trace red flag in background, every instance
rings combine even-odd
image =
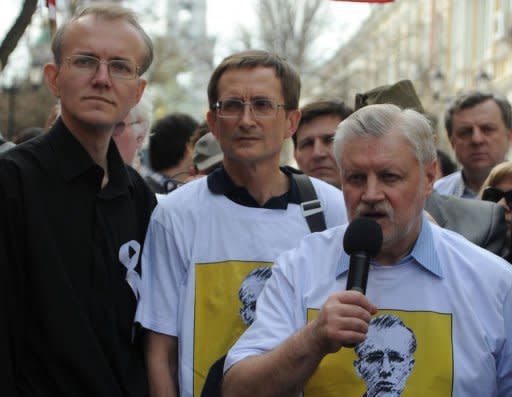
[[[49,23],[50,30],[51,36],[53,36],[56,30],[56,0],[46,0],[46,5],[48,9]]]

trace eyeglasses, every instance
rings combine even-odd
[[[493,187],[488,187],[486,188],[485,188],[482,194],[482,200],[490,201],[498,203],[496,202],[500,201],[504,196],[508,207],[512,208],[512,190],[504,191],[500,189]]]
[[[127,80],[138,78],[139,68],[133,61],[122,59],[115,59],[108,61],[103,61],[96,57],[87,55],[79,55],[72,55],[65,58],[70,68],[75,71],[92,75],[96,74],[99,68],[100,64],[106,64],[108,67],[109,73],[112,78]]]
[[[214,105],[220,118],[237,118],[241,117],[245,109],[245,106],[249,106],[255,118],[270,118],[275,116],[279,108],[281,107],[285,108],[285,104],[279,104],[268,98],[255,98],[247,102],[237,99],[230,99],[219,101]]]

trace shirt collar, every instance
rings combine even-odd
[[[103,171],[99,165],[95,163],[85,149],[69,130],[60,117],[48,133],[48,139],[51,146],[58,165],[58,168],[64,180],[69,182],[87,172],[93,172],[100,182],[103,175]],[[129,177],[122,159],[112,138],[109,143],[107,154],[107,159],[109,170],[109,182],[106,187],[102,190],[106,198],[116,196],[127,191],[128,188],[133,189],[133,183]]]
[[[410,254],[403,258],[398,264],[408,262],[416,263],[427,270],[442,279],[443,275],[440,261],[435,248],[433,238],[432,228],[423,211],[421,222],[420,232],[412,250]],[[338,278],[348,271],[349,267],[350,259],[349,255],[342,249],[341,255],[336,268],[336,278]]]
[[[456,187],[456,194],[458,197],[467,198],[474,198],[476,197],[476,193],[466,185],[466,180],[463,169],[460,172],[460,179],[457,181],[459,182],[457,186]]]
[[[247,207],[274,209],[287,209],[288,203],[300,204],[301,201],[298,187],[292,176],[294,170],[290,167],[280,167],[280,170],[285,173],[288,178],[290,189],[284,195],[272,197],[264,205],[260,206],[256,200],[252,197],[245,187],[237,186],[226,171],[222,165],[217,169],[208,175],[207,183],[210,191],[214,194],[220,194],[224,195],[230,200]]]

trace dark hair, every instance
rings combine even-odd
[[[206,121],[202,121],[197,127],[194,131],[191,138],[191,142],[192,146],[195,146],[196,142],[210,131],[209,127]]]
[[[437,155],[437,156],[443,176],[445,176],[457,171],[457,166],[456,164],[444,151],[440,149],[436,149]]]
[[[151,168],[158,172],[177,165],[183,158],[186,152],[187,145],[190,141],[193,132],[198,126],[197,121],[187,114],[181,113],[173,113],[162,118],[156,121],[151,130],[149,141],[149,159]]]
[[[322,100],[307,104],[301,108],[301,118],[296,133],[292,137],[294,145],[295,147],[297,143],[297,134],[301,126],[308,123],[321,116],[333,116],[338,117],[342,121],[355,111],[341,100]]]
[[[234,69],[250,69],[262,66],[274,69],[276,76],[281,82],[281,87],[286,110],[294,110],[298,108],[301,84],[300,77],[293,67],[283,58],[276,54],[260,50],[248,50],[228,56],[218,65],[212,74],[209,82],[207,91],[208,93],[209,107],[213,110],[215,105],[218,100],[218,83],[224,72]]]
[[[510,103],[506,98],[496,94],[488,92],[473,91],[471,92],[462,94],[456,97],[454,101],[450,105],[445,114],[445,126],[448,136],[451,136],[453,125],[453,116],[459,111],[470,108],[483,102],[489,100],[494,100],[500,110],[501,116],[506,128],[512,128],[512,112]]]

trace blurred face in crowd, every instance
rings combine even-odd
[[[142,120],[135,119],[130,113],[124,120],[116,124],[112,136],[116,144],[125,164],[132,165],[138,151],[141,147],[145,137],[145,133],[143,130],[142,132],[143,126]]]
[[[504,193],[505,195],[496,202],[503,207],[505,211],[505,218],[510,229],[512,226],[512,203],[510,199],[508,203],[505,196],[512,197],[512,179],[512,175],[507,175],[498,183],[493,186],[495,188]],[[511,192],[507,194],[506,192]]]
[[[210,110],[207,115],[208,124],[212,132],[217,138],[224,153],[224,164],[227,169],[241,163],[251,166],[261,163],[272,162],[278,164],[281,148],[285,139],[291,137],[295,131],[301,114],[298,110],[286,111],[283,106],[284,102],[281,82],[276,76],[274,69],[269,67],[258,66],[253,68],[228,69],[221,76],[218,83],[218,96],[220,102],[232,100],[255,103],[259,100],[270,101],[275,105],[275,110],[262,117],[255,113],[251,106],[245,105],[242,112],[237,116],[217,110]]]
[[[367,138],[355,137],[346,142],[339,157],[341,161],[341,181],[349,218],[352,220],[360,216],[370,217],[379,223],[383,232],[383,246],[377,260],[384,265],[386,261],[394,262],[408,252],[413,245],[419,233],[423,208],[426,197],[431,192],[436,170],[435,160],[427,167],[420,166],[407,139],[399,131],[393,131],[387,135],[379,138]]]
[[[340,117],[333,115],[324,115],[315,118],[299,127],[296,134],[296,139],[295,158],[300,169],[306,174],[323,180],[339,188],[340,184],[339,175],[335,159],[332,152],[332,143],[336,130],[337,125],[341,122]]]
[[[458,160],[463,166],[465,175],[474,175],[480,178],[485,178],[494,166],[504,161],[508,150],[511,137],[511,131],[507,129],[503,120],[499,107],[493,99],[489,99],[472,107],[460,110],[453,115],[452,131],[450,137],[450,141]]]
[[[125,118],[130,109],[138,102],[144,90],[145,82],[136,74],[137,67],[141,63],[146,50],[142,37],[129,23],[120,19],[108,20],[90,15],[86,15],[70,25],[65,34],[62,45],[62,65],[49,64],[45,65],[45,76],[50,91],[61,99],[61,117],[72,132],[83,131],[88,133],[92,130],[111,130],[114,125]],[[90,67],[92,58],[83,58],[82,56],[96,57],[102,61],[96,70]],[[121,78],[112,76],[112,70],[122,73],[129,74],[135,70],[131,78]],[[115,60],[121,60],[132,69],[127,69],[122,65],[114,64],[115,68],[109,67],[107,63]]]

